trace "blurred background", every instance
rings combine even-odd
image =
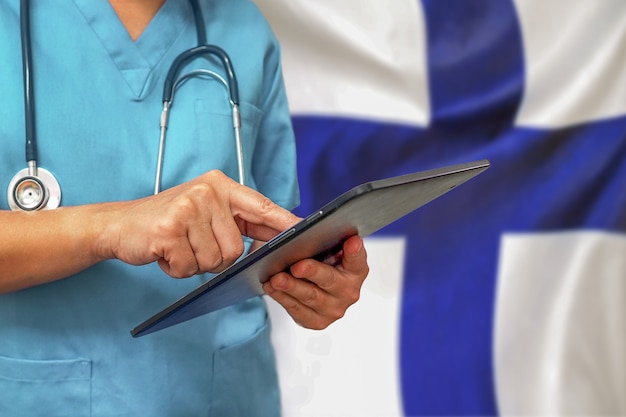
[[[304,217],[348,189],[364,181],[487,158],[493,166],[484,173],[366,240],[371,269],[359,302],[349,309],[345,318],[319,333],[299,328],[268,300],[273,322],[285,416],[307,416],[626,415],[626,2],[622,0],[316,0],[256,0],[281,42],[284,72],[297,141],[302,203],[297,212]]]

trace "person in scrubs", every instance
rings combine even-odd
[[[259,297],[137,339],[130,338],[129,329],[235,262],[250,246],[267,240],[299,220],[288,211],[298,204],[294,141],[281,71],[279,45],[259,10],[249,0],[202,0],[208,40],[229,52],[239,81],[247,187],[236,183],[237,163],[228,98],[219,82],[197,77],[186,82],[177,92],[171,115],[163,168],[162,192],[152,195],[158,147],[158,127],[163,81],[172,61],[179,53],[197,44],[192,9],[185,0],[59,0],[54,2],[31,0],[31,23],[39,165],[54,173],[62,188],[62,203],[59,209],[34,212],[10,212],[5,192],[0,199],[0,416],[280,416],[280,399],[268,318],[263,299]],[[340,317],[357,299],[368,269],[363,241],[355,236],[345,242],[340,263],[334,267],[308,258],[272,278],[263,286],[268,295],[282,305],[300,326],[321,330]],[[24,98],[20,44],[19,0],[0,2],[0,88],[4,100],[0,110],[0,177],[7,182],[24,166]],[[221,68],[209,59],[187,66]]]

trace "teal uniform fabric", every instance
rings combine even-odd
[[[135,267],[108,260],[68,279],[0,296],[0,416],[177,416],[278,416],[280,404],[274,356],[269,337],[270,327],[263,299],[257,298],[138,339],[131,338],[128,330],[210,278],[205,275],[177,281],[168,277],[155,265]],[[192,9],[185,0],[168,0],[136,43],[132,41],[107,1],[81,0],[31,1],[31,8],[37,133],[39,141],[39,165],[53,172],[62,186],[62,206],[140,198],[152,194],[156,166],[163,81],[171,63],[180,52],[197,44]],[[203,0],[208,40],[229,52],[239,81],[246,170],[249,184],[286,208],[293,208],[298,202],[294,141],[281,72],[278,43],[256,6],[246,0]],[[163,189],[189,180],[211,169],[220,169],[237,180],[236,150],[227,93],[218,81],[192,78],[179,89],[172,108],[163,172]],[[23,92],[18,0],[0,2],[0,95],[0,176],[6,187],[14,174],[25,166]],[[202,66],[223,73],[217,59],[192,63],[187,69]],[[0,209],[9,209],[5,191],[0,194]]]

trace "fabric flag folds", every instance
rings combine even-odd
[[[517,0],[466,1],[462,0],[344,0],[256,0],[281,42],[285,77],[297,139],[302,201],[297,214],[307,215],[346,190],[364,181],[486,158],[493,164],[486,172],[366,240],[372,270],[359,301],[341,321],[318,333],[299,329],[270,304],[286,416],[545,415],[626,415],[626,156],[626,3],[621,0]]]

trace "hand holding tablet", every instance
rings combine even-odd
[[[345,240],[354,235],[365,237],[422,206],[486,170],[490,165],[487,160],[473,162],[364,183],[344,193],[292,227],[284,231],[207,282],[134,328],[130,333],[136,338],[171,326],[264,293],[263,283],[271,277],[303,259],[332,255]]]

